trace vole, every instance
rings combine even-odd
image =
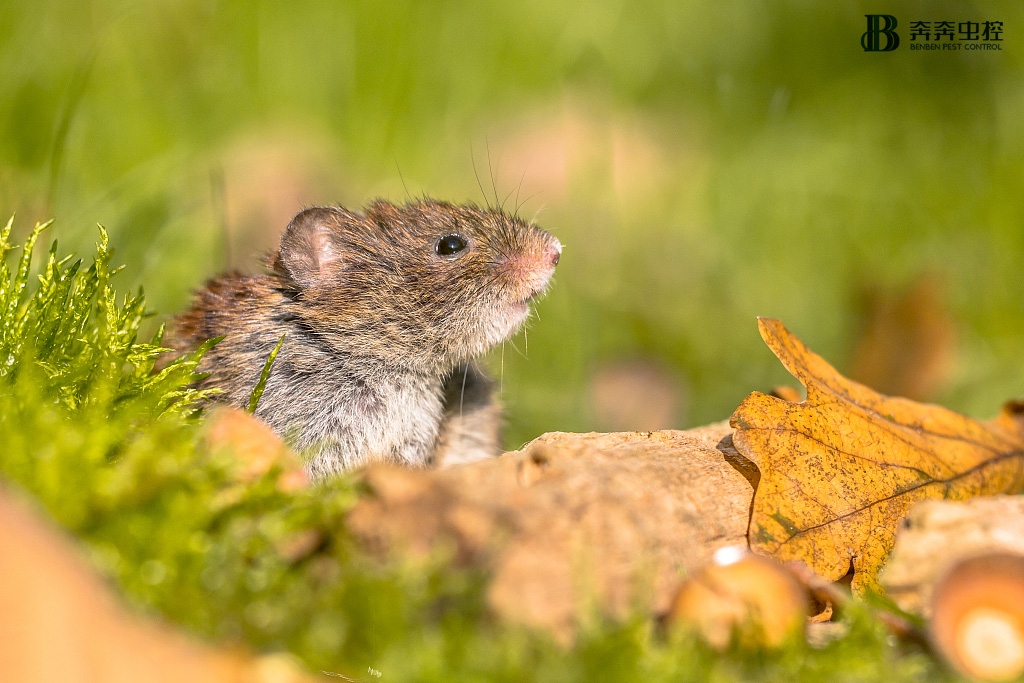
[[[311,455],[306,468],[315,479],[378,459],[418,466],[473,460],[497,454],[500,413],[490,381],[472,359],[514,334],[528,318],[531,301],[546,289],[561,255],[561,243],[549,233],[497,208],[447,203],[426,198],[399,205],[377,199],[359,212],[337,207],[314,207],[299,212],[285,229],[278,251],[267,258],[268,273],[252,276],[233,273],[211,280],[195,296],[190,310],[174,319],[168,343],[179,351],[194,348],[206,339],[225,335],[204,357],[198,371],[210,374],[198,386],[225,390],[219,399],[244,407],[270,353],[284,334],[284,339],[255,414]]]

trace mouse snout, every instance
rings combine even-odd
[[[546,252],[547,259],[552,267],[557,266],[562,249],[562,245],[557,239],[553,238],[551,242],[548,246]]]
[[[517,301],[529,300],[540,294],[547,288],[561,254],[561,245],[557,240],[545,241],[533,249],[506,255],[501,262],[501,270],[510,287],[509,292],[510,296]]]

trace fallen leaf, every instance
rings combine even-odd
[[[654,431],[670,428],[682,420],[686,405],[686,387],[665,367],[653,359],[618,359],[599,367],[594,373],[591,381],[590,400],[595,422],[601,430],[618,431]]]
[[[308,478],[300,459],[267,424],[244,410],[229,406],[216,406],[209,413],[205,434],[207,446],[214,450],[228,449],[240,463],[236,474],[238,481],[248,484],[264,476],[276,466],[280,471],[277,481],[278,489],[287,492],[295,492],[308,486]]]
[[[792,387],[781,385],[776,387],[768,394],[774,397],[796,403],[800,402],[803,398],[800,391]]]
[[[508,621],[546,629],[567,643],[591,604],[610,616],[624,617],[642,605],[654,612],[666,612],[682,573],[695,570],[708,562],[719,547],[744,543],[756,470],[732,449],[729,426],[721,423],[695,430],[607,434],[546,434],[514,453],[439,470],[411,470],[383,464],[373,465],[361,475],[368,490],[348,516],[345,527],[374,554],[384,557],[427,556],[445,547],[460,564],[482,568],[490,575],[485,598],[493,613]]]
[[[920,274],[903,290],[884,289],[872,284],[864,287],[864,326],[855,348],[850,375],[858,381],[888,394],[903,396],[917,400],[928,400],[946,383],[954,364],[956,347],[955,323],[948,307],[945,282],[936,274]]]
[[[0,603],[0,678],[4,681],[41,681],[125,683],[145,680],[157,683],[307,683],[324,679],[306,674],[289,655],[277,654],[258,657],[235,648],[219,648],[196,641],[167,624],[129,612],[83,560],[69,538],[36,515],[0,485]]]
[[[965,499],[978,495],[1019,492],[1024,486],[1024,428],[1020,425],[1018,404],[1008,404],[997,421],[981,422],[940,407],[882,395],[841,375],[819,356],[811,352],[777,320],[758,319],[761,336],[786,368],[807,388],[807,399],[800,404],[755,392],[745,399],[731,418],[736,448],[759,468],[761,477],[754,499],[748,535],[751,548],[786,561],[801,560],[827,579],[837,580],[854,567],[853,587],[860,592],[879,589],[877,574],[894,543],[896,530],[911,504],[925,498]]]

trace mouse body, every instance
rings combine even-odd
[[[174,319],[168,344],[178,352],[193,349],[209,338],[225,337],[205,354],[198,371],[209,375],[198,382],[200,388],[221,388],[218,399],[244,408],[269,356],[283,335],[284,339],[255,414],[308,455],[307,471],[316,479],[379,459],[414,466],[463,462],[499,454],[500,412],[491,382],[473,359],[515,333],[529,317],[531,302],[547,288],[562,251],[558,240],[540,228],[495,208],[449,203],[426,198],[400,205],[377,199],[359,212],[337,207],[312,207],[301,212],[288,224],[278,251],[267,258],[268,273],[257,275],[228,274],[210,281],[195,295],[191,309]]]

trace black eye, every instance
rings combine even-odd
[[[462,237],[452,234],[441,236],[436,245],[436,253],[441,256],[451,256],[463,250],[467,247],[467,243]]]

